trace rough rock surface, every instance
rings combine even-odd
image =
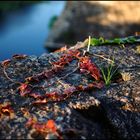
[[[102,65],[107,65],[107,61],[94,55],[95,54],[105,54],[108,56],[114,56],[116,65],[117,64],[121,72],[126,72],[130,74],[130,80],[126,81],[114,82],[108,87],[105,86],[101,89],[94,89],[87,92],[79,92],[73,93],[70,97],[63,101],[57,102],[49,102],[45,104],[36,106],[31,103],[35,100],[31,97],[22,97],[19,93],[18,84],[13,82],[9,81],[4,74],[4,70],[2,64],[0,64],[0,103],[10,102],[15,114],[13,118],[9,118],[8,114],[5,114],[4,117],[0,116],[0,139],[7,139],[16,138],[20,139],[39,138],[45,138],[38,133],[34,133],[35,129],[26,127],[25,123],[26,124],[29,118],[21,111],[23,108],[28,110],[31,114],[37,118],[39,122],[44,122],[50,119],[54,120],[59,131],[61,136],[65,139],[77,138],[84,139],[90,138],[101,139],[117,139],[121,138],[132,139],[140,139],[140,54],[136,51],[136,47],[140,44],[128,44],[123,49],[119,45],[90,47],[90,53],[89,55],[93,62],[99,67]],[[44,54],[39,57],[33,56],[28,56],[24,58],[11,58],[10,62],[7,66],[5,70],[8,76],[15,81],[25,82],[25,78],[39,73],[42,71],[51,67],[50,61],[56,61],[60,57],[61,53],[51,53],[49,54]],[[48,80],[44,79],[39,84],[44,86],[46,91],[51,90],[55,87],[59,88],[63,85],[59,84],[55,84],[51,81],[55,81],[59,78],[70,72],[75,68],[76,63],[77,62],[73,61],[56,75]],[[79,71],[75,71],[63,80],[65,83],[78,84],[85,84],[87,79],[84,75],[84,82],[82,76]],[[46,138],[56,138],[56,136],[51,134],[47,134]],[[48,84],[52,82],[52,86],[48,87]],[[38,89],[38,92],[42,93],[41,89]]]

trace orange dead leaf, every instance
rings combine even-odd
[[[100,71],[99,70],[94,63],[92,63],[89,57],[80,57],[80,63],[79,61],[80,70],[82,73],[85,72],[90,73],[92,77],[96,80],[99,80],[100,78]]]
[[[49,101],[45,98],[43,100],[39,99],[33,102],[31,103],[35,105],[41,104],[45,104]]]
[[[2,67],[3,65],[4,67],[8,65],[11,61],[10,59],[6,59],[8,60],[4,60],[2,63]]]
[[[36,130],[36,131],[40,133],[44,133],[48,134],[49,133],[53,133],[57,134],[57,128],[55,123],[54,120],[51,119],[44,123],[42,123],[38,122],[36,117],[32,117],[27,121],[26,126],[27,127],[31,127]]]
[[[30,82],[38,82],[39,80],[35,77],[29,77],[25,78],[25,81],[29,83]]]
[[[39,94],[37,93],[30,93],[29,96],[35,98],[35,99],[39,99],[43,97]]]
[[[23,83],[24,84],[21,84],[20,88],[19,86],[20,91],[24,91],[27,87],[28,85]]]
[[[53,52],[62,52],[66,50],[67,50],[67,46],[65,46],[61,48]]]
[[[22,83],[20,87],[19,86],[20,94],[21,96],[25,96],[27,94],[31,92],[31,90],[29,86],[27,85],[29,84]]]
[[[5,116],[9,116],[11,120],[12,119],[15,117],[14,110],[12,108],[10,103],[8,102],[1,104],[0,102],[0,114],[1,118]]]
[[[54,121],[54,120],[51,119],[47,121],[46,128],[50,129],[52,132],[56,132],[57,128],[56,129],[56,125]]]
[[[18,59],[23,59],[27,57],[27,55],[23,54],[16,54],[11,57]]]
[[[31,117],[30,113],[29,113],[28,109],[24,108],[21,108],[21,112],[22,112],[25,118],[27,118]]]

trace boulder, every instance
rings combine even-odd
[[[26,139],[41,138],[52,139],[50,138],[67,139],[117,139],[121,138],[130,139],[140,139],[140,55],[137,49],[140,44],[138,43],[134,43],[130,44],[125,44],[125,48],[120,47],[120,45],[112,45],[90,46],[90,51],[87,55],[100,71],[101,66],[106,66],[109,62],[105,58],[109,58],[113,55],[115,63],[118,67],[118,69],[122,75],[126,74],[130,78],[124,77],[111,82],[109,86],[104,86],[99,89],[98,86],[93,87],[89,90],[77,90],[73,92],[75,86],[83,85],[81,86],[83,87],[94,78],[89,75],[81,73],[77,67],[78,61],[77,59],[72,60],[60,69],[49,75],[48,71],[54,66],[54,63],[64,56],[67,50],[60,52],[59,51],[48,54],[43,54],[39,57],[33,56],[20,56],[16,55],[9,60],[6,60],[0,63],[0,125],[0,139]],[[61,100],[54,100],[59,97],[53,96],[52,100],[44,100],[39,96],[43,96],[47,93],[53,94],[53,90],[58,90],[61,97],[67,89],[71,90],[71,95],[66,97]],[[84,47],[79,49],[82,54],[88,48]],[[104,55],[104,58],[98,56]],[[24,89],[27,92],[23,94]],[[27,86],[31,87],[26,90]],[[43,75],[47,73],[47,75]]]

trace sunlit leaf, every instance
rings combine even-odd
[[[39,79],[33,76],[31,77],[24,78],[26,79],[24,80],[28,83],[29,82],[39,82]]]
[[[52,132],[56,132],[57,128],[56,129],[56,125],[54,121],[55,120],[48,120],[46,126],[46,128],[50,129]]]
[[[139,54],[140,54],[140,45],[136,47],[136,53]]]
[[[30,127],[34,129],[41,134],[42,133],[46,133],[46,134],[50,133],[59,134],[57,132],[57,128],[55,123],[54,120],[51,119],[46,122],[42,123],[37,121],[37,118],[36,117],[33,117],[29,118],[29,119],[26,124],[26,127]]]
[[[32,102],[32,104],[37,105],[41,104],[45,104],[48,103],[48,99],[44,98],[45,99],[37,99],[36,101]]]
[[[13,58],[18,59],[23,59],[27,57],[27,55],[23,54],[16,54],[12,56]]]
[[[6,102],[2,104],[0,102],[0,116],[1,118],[5,116],[7,116],[11,119],[13,119],[15,116],[14,110],[12,109],[11,104],[12,103]]]
[[[130,81],[131,79],[131,74],[127,72],[123,72],[122,74],[121,72],[122,78],[124,81]]]
[[[101,40],[94,38],[92,38],[91,41],[91,45],[96,46],[101,45],[101,41],[100,43]]]
[[[81,57],[80,60],[79,64],[80,68],[81,73],[82,72],[86,72],[85,71],[90,73],[92,77],[96,80],[99,80],[100,78],[100,71],[99,70],[94,63],[92,63],[89,57]]]
[[[8,60],[4,60],[2,63],[2,67],[3,65],[4,67],[8,65],[11,61],[10,59],[6,59]]]
[[[55,51],[56,52],[62,52],[67,50],[67,46],[65,46]]]
[[[25,108],[21,108],[21,112],[22,112],[24,117],[27,118],[31,117],[31,115],[28,110],[28,109]]]
[[[38,93],[30,93],[29,96],[34,98],[37,99],[41,98],[42,96]]]
[[[28,84],[22,83],[19,88],[20,92],[21,97],[22,96],[26,96],[25,95],[30,93],[31,91],[31,89]]]

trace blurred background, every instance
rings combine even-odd
[[[82,41],[90,35],[93,37],[101,37],[108,38],[123,37],[131,35],[135,35],[135,33],[140,31],[140,1],[8,1],[0,1],[0,61],[10,58],[15,54],[20,54],[35,55],[39,56],[43,53],[48,53],[60,47],[63,47],[65,44],[70,45],[74,45],[78,41]]]

